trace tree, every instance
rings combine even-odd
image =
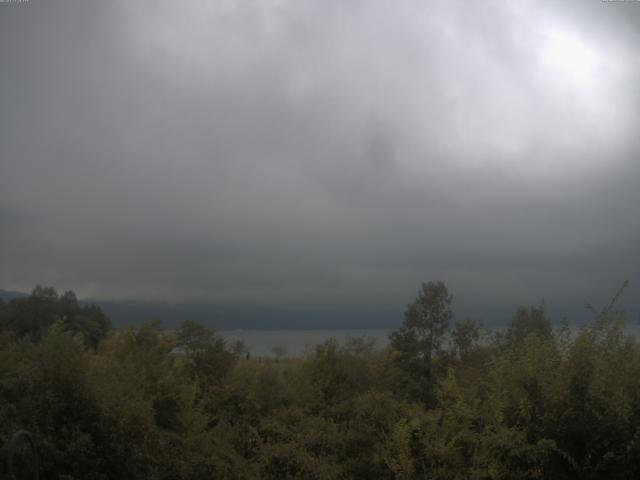
[[[432,390],[431,386],[433,379],[433,362],[435,354],[441,350],[442,342],[449,328],[449,322],[454,317],[451,309],[452,297],[443,281],[423,283],[415,301],[409,305],[405,313],[405,319],[401,328],[390,335],[391,346],[398,352],[398,361],[401,368],[406,371],[417,384],[418,394],[427,402]]]
[[[469,319],[462,322],[456,322],[452,335],[453,343],[461,361],[465,360],[471,352],[478,341],[480,337],[480,328],[477,323]]]
[[[552,333],[552,326],[544,311],[544,303],[537,307],[533,306],[529,307],[519,307],[510,321],[505,335],[507,342],[510,346],[518,346],[522,344],[527,336],[532,334],[544,338],[550,337]]]
[[[249,353],[249,349],[244,340],[237,339],[231,346],[231,352],[238,358],[246,354],[248,355]]]
[[[287,346],[281,345],[274,345],[271,350],[274,355],[275,355],[277,359],[281,359],[283,357],[287,355],[288,351],[286,347]]]
[[[32,340],[37,341],[44,337],[55,322],[62,322],[63,330],[82,334],[86,344],[94,349],[98,347],[101,341],[105,339],[111,328],[110,320],[97,305],[81,305],[73,291],[68,291],[60,295],[51,287],[44,287],[37,285],[29,297],[13,299],[6,304],[0,305],[0,331],[11,332],[17,338],[28,337]]]
[[[214,332],[205,326],[197,322],[189,320],[186,320],[181,324],[176,333],[176,338],[177,346],[183,348],[186,352],[198,351],[206,348],[215,342],[216,338]]]
[[[184,321],[176,333],[176,346],[184,350],[185,366],[191,377],[197,379],[202,390],[205,391],[214,385],[220,383],[236,361],[235,355],[227,350],[224,339],[206,326],[193,321]]]

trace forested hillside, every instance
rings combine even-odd
[[[41,478],[48,479],[621,479],[640,478],[640,350],[635,340],[625,334],[621,317],[609,308],[594,315],[593,323],[573,334],[566,325],[552,328],[542,307],[518,308],[504,333],[489,332],[471,321],[457,321],[453,315],[451,295],[443,283],[427,283],[406,311],[403,326],[392,334],[389,348],[378,349],[366,339],[356,338],[341,346],[331,339],[302,357],[275,360],[248,357],[239,346],[226,345],[223,339],[199,323],[186,322],[171,335],[156,324],[113,330],[99,307],[79,307],[72,291],[60,295],[52,289],[37,288],[30,297],[0,303],[0,446],[4,446],[14,431],[27,428],[36,438],[41,461]]]

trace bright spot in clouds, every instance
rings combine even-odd
[[[563,77],[560,79],[583,85],[591,83],[597,74],[598,66],[598,57],[594,49],[585,41],[579,36],[573,32],[556,29],[550,29],[546,35],[547,39],[543,54],[546,65],[554,75]]]

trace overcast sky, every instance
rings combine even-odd
[[[562,1],[221,0],[71,1],[31,0],[24,3],[0,3],[0,288],[30,290],[37,282],[74,291],[83,297],[188,300],[336,309],[400,308],[414,298],[421,281],[444,279],[459,302],[471,305],[538,303],[562,304],[605,303],[625,279],[632,281],[625,300],[638,304],[640,289],[640,2]]]

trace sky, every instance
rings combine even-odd
[[[625,279],[631,281],[623,300],[638,305],[640,284],[640,2],[556,1],[225,0],[55,1],[0,2],[0,288],[29,291],[37,282],[97,299],[186,300],[317,309],[396,309],[413,300],[422,281],[445,280],[456,301],[472,309],[494,305],[607,303]]]

